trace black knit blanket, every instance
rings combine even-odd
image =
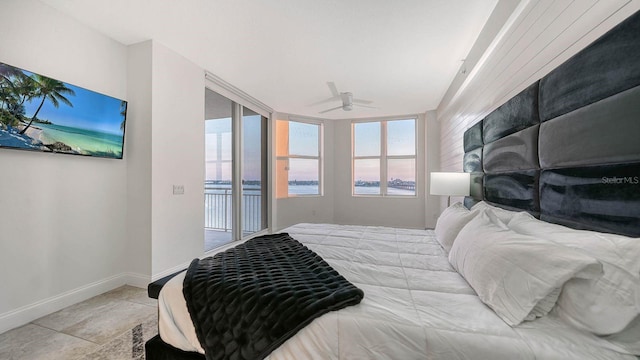
[[[189,312],[207,360],[220,359],[262,359],[314,319],[328,312],[359,303],[365,294],[340,275],[318,255],[284,233],[257,237],[213,257],[192,260],[184,279],[183,290]]]

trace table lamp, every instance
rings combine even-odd
[[[451,196],[468,196],[470,193],[470,173],[458,172],[432,172],[430,175],[430,195],[448,195],[448,201],[447,206],[450,206],[450,200]]]

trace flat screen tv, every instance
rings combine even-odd
[[[0,147],[7,148],[122,159],[123,151],[127,102],[0,62]]]

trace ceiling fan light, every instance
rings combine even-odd
[[[351,111],[353,107],[353,96],[351,92],[343,92],[345,93],[341,93],[341,95],[343,103],[343,107],[342,107],[344,111]]]
[[[333,101],[338,99],[335,98],[340,98],[342,101],[342,105],[337,107],[324,110],[319,112],[319,114],[323,114],[332,111],[340,109],[344,111],[352,111],[354,104],[354,100],[352,92],[338,92],[333,82],[327,82],[333,96],[333,97],[311,105],[309,106],[318,105],[322,103]],[[355,102],[362,104],[369,104],[373,101],[359,99],[355,99]],[[371,106],[361,105],[356,104],[356,106],[360,106],[364,107],[375,108]]]

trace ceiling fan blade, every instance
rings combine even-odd
[[[353,106],[363,107],[367,108],[378,109],[378,107],[371,106],[359,104],[355,103],[355,100]]]
[[[315,106],[327,103],[332,102],[339,100],[340,100],[340,97],[333,97],[326,99],[307,105],[308,106]]]
[[[342,105],[334,108],[332,108],[322,111],[320,111],[319,114],[321,114],[336,110],[341,109],[343,106]]]
[[[360,104],[371,104],[372,102],[372,101],[360,99],[355,99],[355,97],[352,101],[353,103]]]
[[[334,97],[340,97],[340,93],[338,91],[334,82],[327,82],[327,84],[331,92]]]

